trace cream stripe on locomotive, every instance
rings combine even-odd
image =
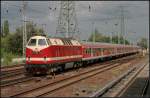
[[[76,55],[74,56],[70,56],[58,57],[44,58],[45,57],[41,58],[30,58],[29,60],[28,56],[26,60],[29,61],[44,61],[57,60],[62,60],[72,58],[78,58],[83,56],[81,55]]]

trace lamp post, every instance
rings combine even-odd
[[[113,38],[113,32],[110,32],[110,35],[109,40],[110,38],[110,43],[113,43],[112,36]]]
[[[136,34],[136,32],[131,32],[132,34]],[[133,43],[134,46],[134,39],[132,43]],[[137,37],[136,40],[137,42]],[[136,41],[135,44],[136,46]]]
[[[93,42],[95,42],[95,35],[94,26],[94,22],[92,22],[92,28],[93,38]]]
[[[118,38],[120,38],[119,34],[120,33],[116,31],[117,33],[117,43],[120,44],[120,39]],[[115,25],[116,28],[118,25],[117,23],[113,25]]]

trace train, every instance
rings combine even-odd
[[[72,38],[68,38],[50,37],[51,38],[44,36],[32,36],[27,43],[26,48],[26,64],[25,68],[27,72],[27,73],[38,74],[48,74],[58,71],[64,70],[68,68],[76,68],[81,66],[85,66],[87,64],[105,59],[118,57],[130,55],[135,54],[139,52],[140,47],[131,45],[112,44],[108,43],[92,42],[79,41]]]

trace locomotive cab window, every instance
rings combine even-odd
[[[38,39],[38,44],[39,46],[43,46],[47,45],[46,42],[46,40],[44,39]]]
[[[36,46],[36,40],[38,39],[31,39],[28,44],[28,46]]]

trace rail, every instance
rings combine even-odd
[[[128,75],[137,68],[135,67],[137,66],[134,67],[130,69],[125,73],[123,74],[115,80],[114,80],[105,86],[101,89],[94,93],[95,94],[90,95],[90,97],[99,97],[103,95],[105,93],[111,88],[118,83],[124,78]],[[144,64],[144,65],[140,67],[138,71],[137,70],[135,74],[137,75],[143,68],[144,68],[146,64]]]

